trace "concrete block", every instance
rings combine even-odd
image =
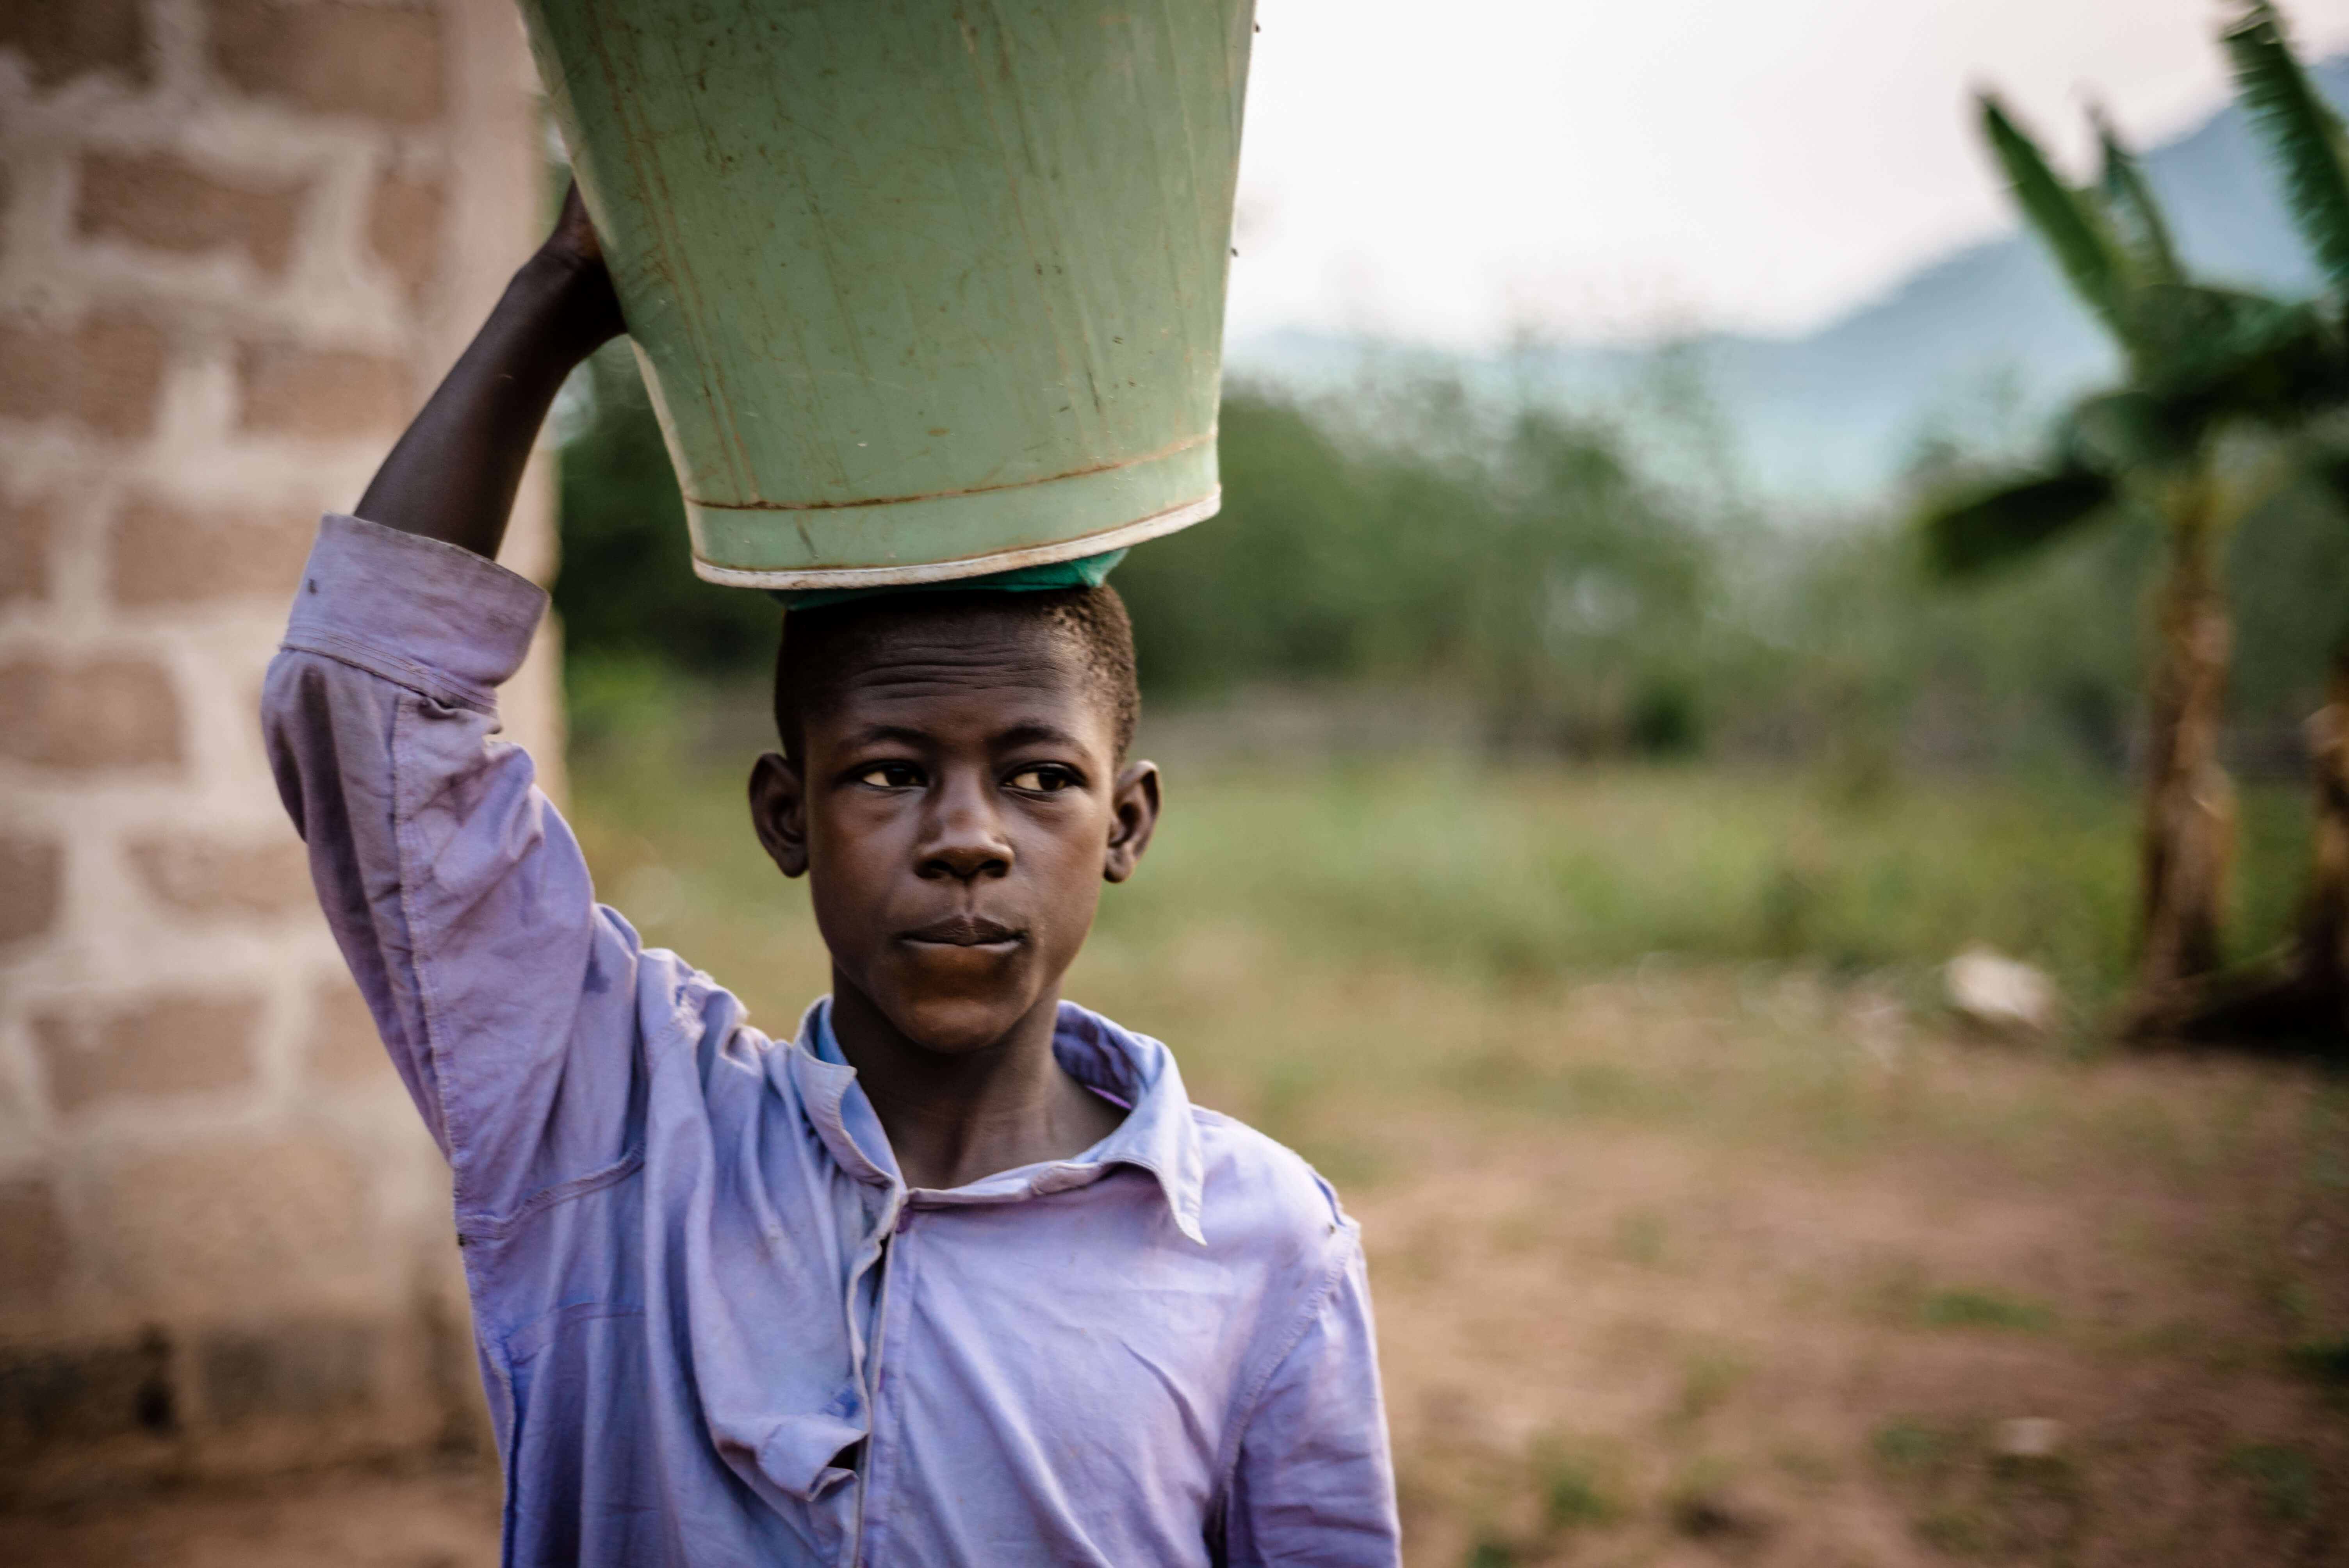
[[[114,598],[127,604],[141,605],[227,599],[250,599],[290,603],[316,530],[318,516],[305,509],[264,508],[238,511],[181,507],[149,498],[132,501],[115,523],[109,542],[109,579]]]
[[[129,855],[150,892],[165,906],[193,914],[279,915],[312,906],[315,899],[305,849],[291,833],[260,841],[219,840],[192,833],[145,840],[131,845]]]
[[[178,1424],[169,1342],[160,1330],[149,1329],[134,1338],[58,1346],[0,1346],[0,1453],[19,1455],[75,1443],[98,1442],[129,1434],[169,1432]]]
[[[82,233],[182,253],[202,253],[222,249],[241,250],[264,274],[282,275],[291,256],[305,192],[303,182],[221,177],[169,155],[122,156],[98,154],[84,159],[80,170],[78,218]]]
[[[141,0],[13,0],[0,6],[0,45],[24,55],[36,87],[49,88],[94,71],[110,70],[133,82],[145,82],[148,73]]]
[[[0,944],[44,934],[54,924],[59,909],[62,885],[62,848],[57,843],[43,839],[11,834],[0,835]]]
[[[62,1013],[36,1014],[32,1031],[46,1069],[52,1101],[61,1111],[73,1111],[102,1100],[219,1091],[248,1082],[254,1075],[252,1039],[263,1011],[260,998],[175,993],[153,996],[124,1010],[95,1016]]]
[[[348,975],[339,974],[320,982],[314,992],[311,1022],[304,1053],[305,1074],[316,1080],[336,1085],[391,1080],[397,1078],[366,1002]]]
[[[249,430],[313,438],[341,438],[370,436],[395,437],[414,409],[409,366],[395,357],[349,351],[310,349],[290,345],[247,345],[238,356],[243,428]]]
[[[46,1181],[33,1180],[0,1183],[0,1299],[37,1302],[48,1298],[64,1277],[69,1260],[69,1241],[53,1186]]]
[[[280,98],[321,114],[355,115],[409,125],[428,121],[440,113],[443,102],[445,63],[440,17],[432,7],[336,2],[286,5],[273,0],[219,0],[212,6],[211,31],[215,64],[224,77],[249,94]]]
[[[181,755],[180,707],[166,670],[151,660],[123,655],[72,661],[29,655],[0,663],[0,758],[64,769],[149,766],[177,763]]]
[[[0,497],[0,605],[19,600],[46,599],[50,590],[50,549],[54,531],[52,508],[40,500],[10,500]]]
[[[151,428],[167,359],[164,333],[149,322],[116,315],[94,317],[69,330],[38,325],[0,325],[0,417],[26,419],[69,418],[109,435],[126,438],[142,435]]]
[[[371,198],[368,220],[368,240],[377,256],[413,298],[422,295],[438,273],[440,263],[446,203],[445,193],[440,181],[388,173],[379,180]]]
[[[196,1379],[204,1420],[230,1426],[257,1418],[318,1415],[366,1406],[375,1398],[382,1335],[378,1326],[358,1323],[277,1323],[262,1329],[211,1332],[195,1345]]]
[[[362,1173],[346,1152],[316,1137],[280,1135],[154,1153],[118,1168],[107,1187],[103,1218],[124,1280],[146,1299],[185,1309],[207,1304],[285,1310],[322,1295],[363,1294],[376,1273]]]

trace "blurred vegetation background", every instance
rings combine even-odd
[[[1661,352],[1644,394],[1604,413],[1565,406],[1507,381],[1375,372],[1335,391],[1235,386],[1222,411],[1223,514],[1133,552],[1113,580],[1133,611],[1145,697],[1145,743],[1178,760],[1175,824],[1195,809],[1256,841],[1241,799],[1326,837],[1325,805],[1378,838],[1297,868],[1289,897],[1332,867],[1358,882],[1328,904],[1346,931],[1391,913],[1506,965],[1584,969],[1663,951],[1870,967],[1937,965],[1966,941],[1990,942],[2051,967],[2087,1006],[2113,995],[2129,960],[2130,760],[2142,739],[2139,681],[2161,540],[2149,524],[2097,531],[1959,592],[1930,580],[1907,520],[1914,495],[2006,461],[2036,432],[1992,405],[1920,435],[1906,488],[1875,505],[1806,510],[1749,490],[1692,366]],[[633,360],[623,346],[599,354],[565,397],[562,423],[563,614],[583,789],[624,753],[721,755],[729,779],[757,739],[780,617],[765,597],[693,577],[675,481]],[[2282,942],[2305,861],[2300,723],[2318,705],[2328,650],[2349,631],[2349,520],[2313,485],[2272,498],[2230,540],[2226,567],[2240,611],[2229,746],[2247,805],[2231,938],[2242,958]],[[1508,813],[1545,779],[1584,810],[1541,813],[1565,839],[1508,841]],[[1466,834],[1499,840],[1492,862],[1454,859]]]

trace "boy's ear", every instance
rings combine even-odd
[[[749,784],[749,801],[755,831],[762,846],[786,877],[798,878],[808,870],[805,789],[798,769],[779,752],[768,751],[756,759]]]
[[[1154,763],[1143,761],[1128,765],[1119,775],[1112,796],[1113,822],[1104,851],[1103,880],[1113,883],[1124,882],[1133,874],[1153,835],[1161,807],[1159,771]]]

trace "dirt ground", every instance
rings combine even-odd
[[[1211,1056],[1192,1075],[1199,1096],[1270,1122],[1334,1172],[1369,1240],[1411,1560],[1416,1568],[1738,1563],[1853,1568],[1962,1561],[2072,1564],[2349,1563],[2349,1422],[2339,1381],[2349,1315],[2349,1092],[2306,1066],[2115,1055],[1962,1038],[1868,992],[1792,975],[1612,981],[1497,1001],[1420,1090],[1371,1099],[1324,1092],[1299,1109]],[[0,1524],[0,1563],[262,1568],[308,1563],[445,1568],[495,1561],[496,1487],[481,1476],[342,1474],[242,1495],[163,1497]],[[1371,979],[1330,1006],[1414,1028],[1409,996],[1380,997]]]
[[[500,1498],[495,1476],[385,1471],[313,1476],[267,1487],[196,1494],[180,1493],[98,1504],[45,1517],[0,1518],[0,1563],[21,1568],[480,1568],[498,1561]]]

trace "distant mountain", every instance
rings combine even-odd
[[[1895,477],[1919,439],[1973,404],[2005,401],[2036,415],[2113,372],[2114,354],[2034,240],[2020,233],[1965,248],[1913,273],[1875,302],[1799,338],[1718,334],[1674,346],[1675,362],[1694,367],[1713,397],[1747,474],[1765,491],[1822,500],[1866,498]],[[2292,295],[2318,286],[2241,110],[2231,104],[2194,130],[2144,155],[2146,171],[2170,217],[2181,252],[2199,275]],[[1455,369],[1474,381],[1520,379],[1568,404],[1599,403],[1628,397],[1657,375],[1657,351],[1558,346],[1502,356],[1460,357],[1302,332],[1279,332],[1232,344],[1228,357],[1235,376],[1321,387],[1359,376],[1365,367]],[[2349,56],[2315,67],[2317,83],[2335,105],[2349,106]]]

